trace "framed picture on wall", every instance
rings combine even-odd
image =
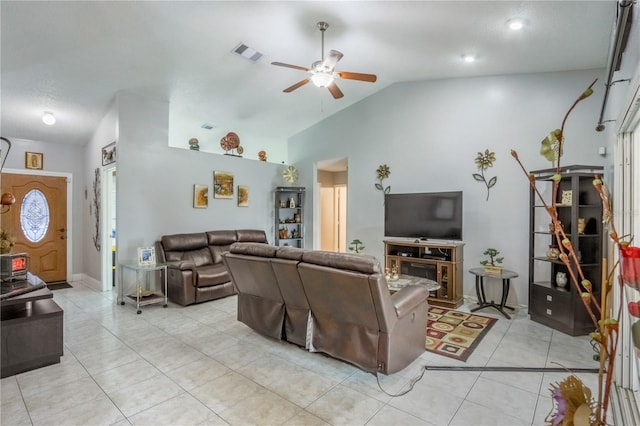
[[[234,177],[233,173],[220,171],[214,171],[214,198],[233,199],[234,191]]]
[[[138,253],[138,265],[156,265],[155,248],[153,247],[140,247],[137,249]]]
[[[25,152],[25,169],[32,169],[43,170],[43,153],[29,152]]]
[[[237,205],[240,207],[247,207],[249,204],[249,187],[245,185],[238,185]]]
[[[102,164],[103,166],[111,164],[115,162],[116,160],[116,143],[115,141],[107,145],[102,148]]]
[[[193,208],[207,208],[208,204],[208,193],[209,189],[207,185],[198,184],[194,184],[193,203]]]

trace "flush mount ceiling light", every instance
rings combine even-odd
[[[512,30],[517,31],[521,30],[524,26],[524,21],[520,18],[513,18],[507,21],[507,23],[508,27]]]
[[[467,63],[471,63],[475,62],[476,58],[473,54],[466,54],[462,56],[462,59]]]
[[[53,125],[56,123],[56,119],[53,113],[51,112],[44,112],[42,119],[43,123],[47,124],[48,125]]]

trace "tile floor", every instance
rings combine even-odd
[[[133,305],[116,305],[114,295],[95,291],[76,281],[74,288],[54,291],[54,299],[64,310],[64,356],[61,363],[1,380],[1,425],[368,425],[542,425],[552,406],[548,385],[566,378],[565,373],[427,371],[411,392],[399,397],[392,397],[381,391],[374,376],[347,364],[316,353],[309,353],[294,345],[263,338],[235,319],[236,296],[188,307],[170,304],[166,310],[159,305],[144,307],[141,315],[136,315]],[[465,364],[426,352],[409,367],[398,374],[380,377],[381,386],[390,394],[401,392],[424,366],[492,366],[557,367],[556,363],[568,368],[597,368],[588,339],[571,337],[530,321],[525,312],[520,312],[510,322],[489,308],[479,313],[500,318]],[[592,390],[597,390],[596,374],[579,375]]]

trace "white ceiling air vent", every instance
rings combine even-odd
[[[263,55],[263,54],[250,47],[247,46],[243,43],[238,44],[232,51],[232,52],[249,60],[253,62],[257,62]]]
[[[201,125],[201,128],[208,130],[211,130],[216,127],[216,125],[208,123],[205,123]]]

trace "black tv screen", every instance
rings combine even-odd
[[[395,194],[385,194],[385,221],[384,236],[389,237],[401,237],[427,239],[462,240],[463,212],[463,202],[462,191],[454,192],[415,193]]]

